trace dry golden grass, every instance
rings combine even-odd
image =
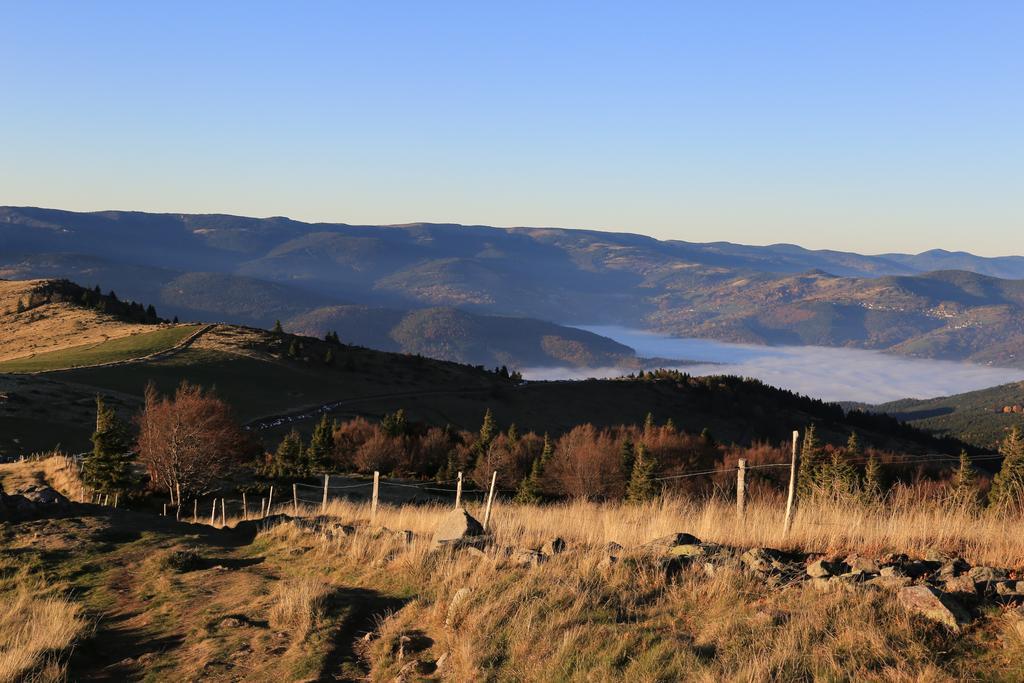
[[[88,308],[79,307],[66,303],[47,303],[17,314],[17,303],[19,299],[26,301],[33,290],[47,281],[43,280],[26,280],[22,281],[0,281],[0,361],[102,342],[154,330],[153,326],[123,322],[113,317]]]
[[[431,663],[445,656],[438,678],[456,681],[586,681],[603,680],[656,681],[943,681],[974,680],[980,670],[993,680],[1020,680],[1024,673],[1024,643],[997,614],[979,619],[964,636],[957,636],[900,608],[891,592],[860,587],[822,592],[807,584],[777,586],[746,572],[733,560],[709,575],[698,563],[671,582],[657,560],[636,547],[649,539],[684,530],[709,541],[738,546],[771,546],[822,552],[875,554],[888,550],[920,554],[937,548],[962,553],[972,562],[1021,567],[1024,541],[1012,532],[1022,521],[923,503],[906,494],[882,509],[818,506],[801,510],[789,539],[781,539],[781,509],[775,501],[753,502],[739,525],[731,502],[671,499],[637,507],[580,502],[547,506],[500,505],[492,516],[496,548],[483,557],[468,552],[430,553],[429,535],[450,506],[382,506],[371,526],[368,505],[333,501],[327,513],[357,527],[348,536],[317,535],[290,521],[261,532],[258,541],[283,553],[313,544],[317,551],[290,565],[334,585],[360,585],[415,597],[395,614],[381,616],[374,639],[363,652],[374,680],[389,680],[416,658]],[[557,534],[568,541],[568,550],[535,567],[517,567],[500,548],[534,547]],[[617,565],[603,566],[603,545],[614,540],[627,547]],[[431,644],[419,652],[407,652],[408,637],[426,635]],[[415,531],[411,545],[377,527]]]
[[[53,681],[62,679],[64,670],[59,658],[87,628],[87,622],[82,616],[78,605],[60,597],[45,596],[46,589],[34,579],[23,579],[14,591],[0,597],[0,683],[30,680]]]
[[[270,625],[280,630],[288,631],[294,640],[302,641],[323,615],[324,601],[331,587],[322,580],[312,577],[304,576],[277,584],[271,596],[272,602],[269,612]]]
[[[784,502],[772,499],[749,501],[743,521],[738,520],[733,502],[716,498],[700,500],[668,497],[643,505],[578,502],[539,506],[497,505],[491,517],[499,545],[534,547],[556,535],[575,543],[598,547],[613,541],[626,546],[678,532],[689,532],[708,542],[745,547],[762,546],[831,554],[855,552],[872,556],[894,551],[922,556],[931,550],[958,554],[973,564],[988,564],[1006,567],[1024,567],[1024,535],[1016,532],[1024,523],[1020,514],[999,514],[987,510],[946,504],[915,495],[913,491],[897,489],[886,504],[877,506],[813,503],[798,508],[789,537],[782,537]],[[394,507],[382,504],[375,522],[392,529],[408,529],[428,536],[451,506],[443,505]],[[327,514],[349,521],[370,519],[368,505],[335,500],[330,502]],[[484,510],[471,507],[470,512],[482,519]],[[319,508],[304,508],[306,514],[319,514]]]
[[[49,454],[44,454],[27,459],[23,461],[0,464],[0,483],[7,494],[16,493],[31,486],[49,486],[73,501],[82,501],[85,493],[76,465],[67,459],[63,453],[55,451]]]

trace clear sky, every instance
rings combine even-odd
[[[0,0],[0,203],[91,210],[112,208],[183,212],[209,212],[367,223],[424,221],[601,228],[698,241],[785,242],[874,253],[943,247],[991,255],[1024,252],[1024,2],[536,2],[66,2]]]

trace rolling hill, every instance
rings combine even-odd
[[[1012,427],[1024,428],[1024,382],[1015,382],[981,390],[950,396],[922,400],[906,399],[873,406],[864,406],[865,409],[888,414],[917,428],[939,436],[951,436],[985,449],[993,449]]]
[[[235,413],[271,446],[293,425],[308,431],[323,411],[339,417],[382,415],[403,408],[413,420],[474,431],[489,407],[501,424],[556,435],[586,421],[601,426],[642,422],[649,412],[660,422],[671,418],[678,426],[695,433],[707,428],[722,442],[785,441],[791,429],[816,421],[825,437],[841,443],[854,428],[871,444],[908,453],[955,449],[958,444],[942,443],[886,417],[848,415],[838,406],[803,397],[753,381],[730,377],[693,378],[674,374],[657,379],[596,380],[581,382],[516,382],[505,375],[467,365],[412,354],[386,352],[309,337],[226,324],[196,326],[153,323],[148,332],[82,345],[68,345],[34,356],[35,366],[23,367],[24,357],[0,363],[0,456],[15,456],[61,445],[76,452],[86,449],[95,423],[93,399],[101,393],[128,419],[139,408],[146,385],[152,382],[162,392],[171,392],[183,380],[211,388],[230,403]],[[48,317],[49,330],[74,329],[85,303],[62,302]],[[121,331],[124,322],[112,314],[96,315],[89,335],[98,339],[108,330]],[[158,344],[144,343],[151,334],[163,334]],[[0,337],[0,354],[14,340]],[[111,344],[116,344],[115,354],[100,353]]]
[[[657,240],[632,234],[546,228],[499,228],[442,224],[367,226],[304,223],[280,217],[261,219],[221,215],[155,214],[111,211],[85,214],[47,209],[0,207],[0,277],[71,277],[88,283],[97,279],[131,296],[156,303],[166,315],[266,326],[273,318],[316,320],[315,310],[339,305],[405,310],[456,308],[466,313],[539,319],[566,324],[608,324],[646,328],[669,334],[768,344],[815,344],[869,348],[916,356],[1013,365],[1024,365],[1024,284],[1024,265],[1022,257],[987,258],[938,250],[912,255],[867,256],[835,251],[814,251],[791,245],[754,246]],[[489,347],[487,339],[448,339],[425,347],[458,352]],[[377,326],[377,339],[395,341],[391,331]]]

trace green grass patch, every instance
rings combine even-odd
[[[138,358],[171,348],[199,329],[199,325],[186,325],[159,329],[152,332],[138,334],[102,342],[48,352],[28,358],[21,358],[0,362],[0,372],[13,373],[40,372],[95,365]]]

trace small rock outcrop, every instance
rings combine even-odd
[[[962,625],[969,623],[970,615],[958,602],[946,594],[930,586],[924,585],[916,585],[903,588],[898,592],[898,599],[904,608],[944,625],[954,632],[959,632]]]
[[[436,549],[444,547],[464,547],[468,546],[477,547],[484,545],[484,533],[482,525],[464,509],[460,507],[453,510],[440,521],[432,537],[431,548]]]
[[[546,556],[552,556],[564,552],[567,546],[565,540],[560,537],[555,537],[545,542],[539,551]]]

